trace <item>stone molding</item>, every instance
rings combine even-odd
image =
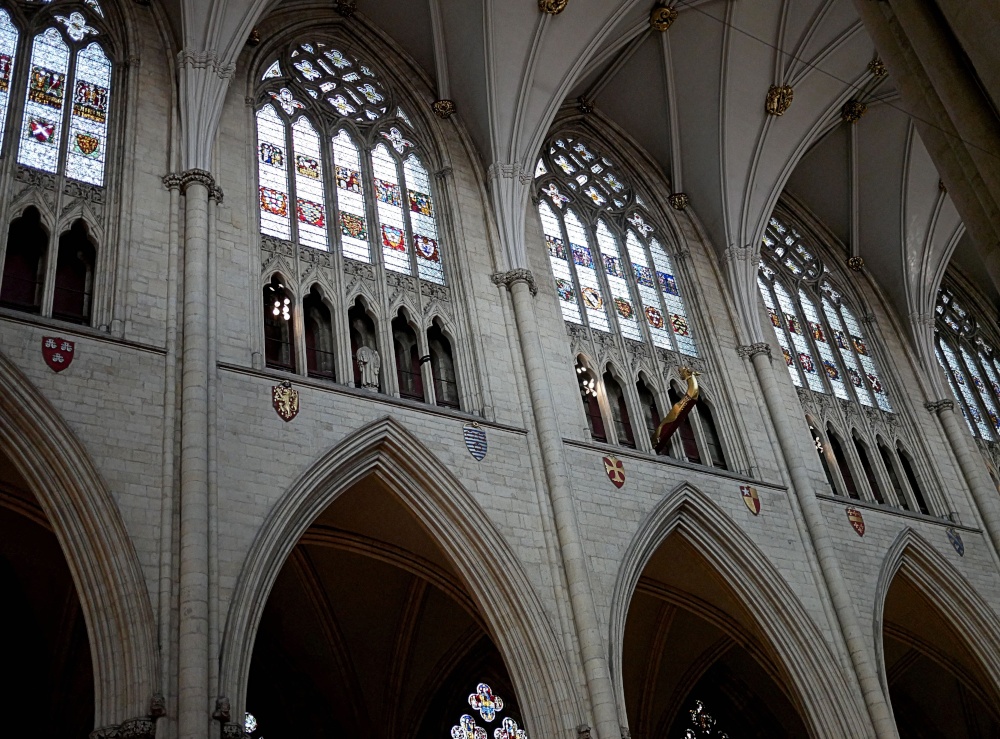
[[[450,99],[438,99],[432,103],[432,109],[436,116],[442,119],[448,119],[456,112],[457,108],[455,102]]]
[[[733,245],[725,249],[724,254],[725,260],[731,262],[735,261],[744,262],[750,262],[756,255],[756,248],[750,245],[744,246],[739,246]]]
[[[211,196],[216,187],[215,179],[207,170],[195,168],[192,168],[174,175],[168,175],[168,177],[176,177],[181,192],[184,193],[190,185],[197,182],[205,186]]]
[[[531,183],[534,175],[524,170],[520,162],[505,163],[501,162],[495,162],[488,168],[488,179],[491,181],[498,179],[518,179],[521,185],[527,185]]]
[[[523,282],[527,283],[533,297],[537,295],[537,289],[532,271],[522,268],[502,272],[494,273],[491,277],[492,282],[498,286],[503,286],[510,290],[513,284],[517,282]]]
[[[235,63],[223,63],[219,58],[218,54],[213,50],[194,51],[188,50],[182,50],[177,56],[178,66],[182,69],[188,69],[209,70],[223,80],[227,80],[233,76],[236,68]]]
[[[108,726],[96,729],[89,734],[89,739],[154,739],[156,734],[156,724],[155,719],[148,717],[140,717],[128,720],[119,725]]]
[[[930,401],[925,403],[925,408],[932,413],[939,414],[943,411],[947,410],[950,411],[954,409],[955,404],[954,400],[948,399],[942,399],[935,401]]]
[[[738,355],[743,358],[752,358],[759,354],[766,354],[770,359],[771,353],[770,345],[765,342],[753,343],[755,344],[737,346],[736,349]]]

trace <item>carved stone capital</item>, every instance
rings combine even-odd
[[[652,30],[662,32],[668,30],[679,15],[676,8],[663,5],[657,5],[652,8],[650,15],[650,26]]]
[[[691,253],[689,249],[685,247],[681,247],[676,250],[673,254],[675,260],[679,262],[683,262],[690,257]]]
[[[533,175],[523,169],[520,162],[502,163],[504,162],[495,162],[488,168],[488,179],[492,181],[499,179],[518,179],[522,185],[527,185],[531,183],[533,179]]]
[[[222,188],[216,185],[215,185],[210,188],[209,193],[209,197],[211,200],[215,200],[217,204],[222,204],[224,198],[224,194]]]
[[[183,69],[193,69],[210,70],[221,79],[228,80],[235,73],[235,63],[222,63],[214,50],[195,51],[191,50],[183,50],[177,54],[178,66]]]
[[[182,192],[186,192],[187,188],[194,183],[198,183],[203,185],[210,193],[216,186],[215,181],[211,174],[206,170],[194,168],[180,173],[175,176],[179,177],[179,186]]]
[[[242,739],[245,735],[244,725],[239,723],[227,722],[222,725],[221,735],[221,739]]]
[[[950,411],[954,409],[955,402],[950,399],[942,399],[935,401],[930,401],[925,404],[925,408],[932,413],[939,414],[943,411]]]
[[[117,739],[119,726],[115,725],[103,727],[97,728],[90,732],[89,739]]]
[[[453,167],[445,167],[441,169],[434,172],[434,176],[440,181],[445,181],[453,176]]]
[[[541,11],[547,14],[554,15],[561,13],[568,6],[568,0],[538,0],[538,6]]]
[[[763,342],[747,345],[736,346],[736,350],[738,355],[743,358],[750,358],[750,359],[759,354],[766,354],[769,358],[771,354],[770,344]]]
[[[231,703],[228,697],[224,696],[218,696],[216,700],[215,707],[212,715],[213,719],[224,722],[227,722],[231,720]]]
[[[885,64],[877,55],[869,62],[867,69],[877,78],[881,78],[884,77],[889,73]]]
[[[491,277],[492,282],[498,286],[505,286],[509,291],[514,283],[521,282],[525,282],[529,287],[532,296],[537,295],[537,289],[532,272],[529,269],[519,268],[504,272],[500,272],[494,273]]]
[[[793,87],[786,85],[771,85],[765,99],[765,109],[768,114],[776,116],[781,116],[787,111],[791,104],[793,99]]]
[[[750,262],[756,257],[756,249],[752,246],[738,246],[734,245],[725,249],[724,254],[726,261],[733,262]]]
[[[162,181],[165,188],[169,190],[180,189],[182,185],[182,179],[180,175],[175,173],[171,173],[162,177]]]
[[[166,699],[162,693],[156,693],[151,697],[150,701],[149,716],[152,718],[158,718],[166,715]]]
[[[844,122],[853,124],[858,122],[867,111],[867,105],[859,100],[850,100],[842,106],[841,113],[841,117]]]
[[[591,739],[591,726],[584,724],[582,724],[577,727],[577,733],[578,739]]]
[[[457,108],[455,102],[449,99],[440,99],[432,103],[432,110],[440,119],[448,119],[456,112]]]
[[[683,211],[690,203],[689,197],[686,193],[681,192],[672,194],[668,197],[668,201],[675,210]]]

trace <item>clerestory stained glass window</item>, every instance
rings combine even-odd
[[[939,292],[936,310],[936,356],[945,373],[952,392],[972,434],[989,442],[1000,437],[1000,380],[1000,357],[971,312],[963,307],[952,288],[944,287]]]
[[[68,178],[103,187],[107,160],[107,143],[113,73],[113,65],[100,43],[102,10],[95,0],[85,3],[85,9],[95,15],[75,10],[65,15],[57,13],[40,17],[48,26],[34,36],[26,71],[24,107],[17,143],[17,160],[19,164],[55,174],[64,173]],[[7,12],[0,10],[0,131],[6,122],[12,85],[21,83],[14,66],[20,35]]]
[[[535,184],[540,203],[539,212],[564,320],[573,323],[584,323],[594,330],[609,332],[613,326],[626,338],[697,357],[695,339],[673,265],[647,209],[616,164],[591,143],[575,136],[563,135],[551,139],[535,167]]]
[[[838,397],[891,412],[892,408],[884,383],[855,314],[829,280],[826,269],[816,255],[816,249],[806,244],[805,236],[794,226],[773,215],[764,236],[758,276],[758,287],[793,383],[821,393],[832,393]],[[793,292],[786,285],[795,285]]]
[[[396,103],[374,67],[336,43],[317,40],[293,45],[282,58],[273,60],[261,75],[257,120],[261,233],[324,251],[338,245],[344,257],[353,261],[381,264],[386,270],[445,285],[436,207],[427,161],[410,117]],[[264,150],[278,154],[280,161],[264,161]]]

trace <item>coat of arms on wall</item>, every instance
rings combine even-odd
[[[58,373],[69,367],[74,357],[75,349],[75,342],[56,337],[47,337],[42,338],[42,351],[43,357],[46,363],[53,371]]]
[[[620,489],[625,483],[625,472],[623,462],[613,455],[603,457],[603,461],[606,473],[609,479],[615,487]]]
[[[965,548],[964,543],[959,532],[953,527],[946,528],[946,533],[949,541],[959,556],[964,556]]]
[[[478,461],[482,461],[487,452],[488,446],[486,434],[485,430],[477,423],[472,423],[464,425],[463,434],[466,445],[471,455]]]
[[[854,508],[847,508],[846,511],[849,522],[859,536],[864,536],[865,530],[865,523],[862,515],[860,511]]]
[[[748,485],[741,485],[740,490],[743,500],[743,501],[754,516],[759,515],[761,508],[761,503],[756,488]]]
[[[272,387],[272,405],[279,416],[286,422],[290,421],[299,413],[299,393],[294,389],[289,381],[285,381],[280,384]]]

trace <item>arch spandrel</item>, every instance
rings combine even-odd
[[[619,706],[625,707],[622,673],[625,626],[632,597],[639,586],[640,577],[663,543],[675,535],[699,554],[714,577],[750,624],[789,684],[790,693],[813,737],[866,736],[869,731],[867,715],[840,670],[830,668],[840,663],[821,630],[781,574],[754,543],[724,511],[693,485],[685,482],[663,498],[643,520],[623,556],[611,602],[609,633],[612,674]],[[627,725],[627,717],[621,714],[622,726]]]
[[[84,612],[95,675],[95,726],[114,725],[149,714],[151,697],[161,691],[155,620],[140,562],[116,503],[80,440],[48,401],[6,356],[0,354],[0,442],[37,498],[66,558]]]
[[[222,640],[220,694],[231,697],[235,716],[244,703],[255,636],[266,601],[282,567],[305,532],[340,495],[373,474],[418,521],[443,552],[468,589],[502,655],[516,687],[527,725],[535,735],[560,735],[574,728],[583,714],[561,647],[545,610],[514,551],[475,500],[440,460],[397,421],[387,416],[356,431],[317,461],[281,496],[255,538],[234,589]]]

